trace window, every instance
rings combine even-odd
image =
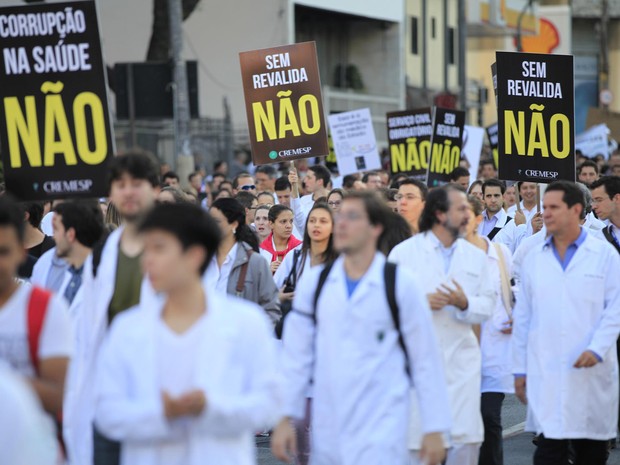
[[[436,20],[433,16],[433,18],[431,18],[431,38],[434,39],[436,38]]]
[[[416,55],[418,54],[418,18],[416,17],[411,17],[411,54]]]
[[[447,60],[446,60],[448,64],[455,64],[455,28],[448,28],[447,35]]]

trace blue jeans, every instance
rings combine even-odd
[[[95,427],[94,432],[94,465],[120,465],[120,442],[113,441],[100,434]]]

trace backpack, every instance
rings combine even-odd
[[[405,359],[405,370],[409,380],[411,378],[411,371],[408,353],[401,330],[400,323],[400,317],[399,308],[396,299],[396,273],[397,265],[386,261],[384,269],[384,277],[386,296],[388,302],[393,323],[398,334],[398,342],[403,352]],[[321,291],[335,262],[329,262],[321,272],[314,296],[314,301],[312,318],[316,327],[317,319],[317,306]]]
[[[492,241],[499,232],[501,231],[502,227],[498,227],[496,226],[490,231],[488,235],[487,234],[488,239]],[[512,219],[509,215],[504,226],[508,224],[513,218]]]

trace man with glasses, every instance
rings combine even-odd
[[[377,241],[386,228],[385,222],[391,213],[375,192],[349,193],[335,219],[334,246],[342,255],[328,268],[315,267],[304,272],[297,286],[292,311],[287,318],[284,330],[281,364],[284,383],[284,418],[272,435],[272,449],[277,459],[289,461],[296,452],[295,435],[290,419],[304,417],[307,390],[312,382],[314,396],[312,406],[312,463],[346,465],[409,465],[406,443],[411,383],[415,384],[424,433],[420,455],[423,464],[439,465],[445,455],[441,434],[449,429],[450,419],[445,382],[438,366],[442,364],[425,297],[408,271],[386,265],[386,258],[377,251]]]
[[[257,189],[253,177],[249,173],[245,172],[235,177],[232,184],[233,190],[233,195],[235,195],[241,191],[245,191],[255,195],[257,194]]]
[[[418,222],[422,211],[425,205],[425,201],[428,190],[427,186],[422,182],[412,178],[402,180],[398,184],[398,192],[394,197],[397,203],[398,212],[408,223],[411,229],[412,234],[417,234],[419,229]]]
[[[236,194],[234,198],[245,208],[246,224],[250,225],[254,223],[254,217],[256,209],[258,206],[258,201],[257,197],[248,191],[241,191]]]

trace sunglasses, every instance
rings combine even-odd
[[[244,185],[240,187],[240,189],[245,191],[254,190],[256,189],[256,186],[252,184],[253,185]]]

